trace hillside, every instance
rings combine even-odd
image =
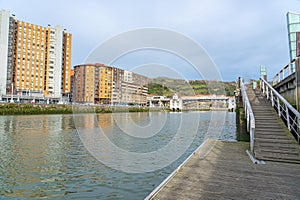
[[[234,82],[226,82],[212,81],[198,80],[188,81],[176,79],[172,79],[163,77],[158,77],[160,78],[155,78],[150,80],[148,92],[150,94],[159,95],[170,96],[175,93],[179,94],[181,96],[191,96],[201,94],[205,95],[209,94],[213,94],[230,96],[234,96],[234,91],[236,88],[236,83]]]

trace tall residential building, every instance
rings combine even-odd
[[[1,11],[0,12],[0,95],[2,94],[6,94],[6,84],[7,84],[10,72],[8,69],[9,68],[11,64],[9,64],[8,63],[9,59],[11,63],[12,50],[11,47],[12,44],[11,39],[12,35],[11,31],[12,21],[13,19],[8,11],[3,10]],[[8,52],[8,51],[10,52],[10,57]]]
[[[49,25],[45,27],[17,20],[9,11],[1,10],[0,15],[0,78],[1,94],[10,94],[12,93],[22,95],[41,95],[58,98],[70,92],[71,88],[70,78],[71,62],[72,35],[60,26],[57,26],[53,28]]]
[[[144,76],[131,72],[121,69],[101,64],[85,64],[81,65],[74,66],[74,79],[73,100],[74,102],[83,103],[110,104],[133,104],[146,105],[146,98],[148,90],[148,78]]]
[[[297,37],[297,33],[300,32],[300,14],[298,13],[288,12],[287,15],[288,36],[289,43],[290,59],[291,60],[293,60],[297,55],[297,42],[298,40],[299,42],[300,38]]]

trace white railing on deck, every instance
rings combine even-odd
[[[246,92],[246,87],[243,82],[244,81],[240,80],[241,93],[244,107],[245,111],[245,115],[247,126],[247,130],[250,134],[250,149],[253,154],[254,145],[254,141],[255,127],[255,120],[250,103],[248,96]]]
[[[295,72],[295,60],[297,59],[293,59],[293,60],[276,74],[273,78],[273,82],[272,84],[274,85],[280,82]]]
[[[268,100],[270,100],[272,105],[278,114],[278,116],[282,118],[285,122],[287,127],[292,133],[296,134],[297,140],[299,144],[300,138],[300,116],[299,112],[284,99],[268,82],[263,79],[260,79],[261,84],[261,90]]]

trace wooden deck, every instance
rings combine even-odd
[[[229,142],[208,140],[162,188],[159,192],[148,198],[153,199],[230,199],[300,199],[300,164],[287,163],[267,161],[265,165],[259,165],[253,164],[249,157],[245,152],[249,147],[249,143],[241,142]],[[210,153],[206,154],[207,150]]]

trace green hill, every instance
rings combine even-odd
[[[176,93],[182,96],[191,96],[201,94],[206,95],[211,94],[231,96],[234,96],[234,91],[236,88],[236,83],[234,82],[206,81],[208,80],[196,80],[188,81],[177,79],[173,79],[162,77],[158,77],[160,78],[154,78],[150,80],[148,92],[150,94],[157,95],[170,96]]]

